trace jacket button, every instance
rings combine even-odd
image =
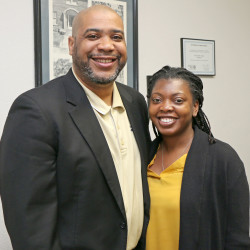
[[[125,229],[126,227],[126,223],[124,222],[123,221],[120,225],[121,230],[122,229]]]

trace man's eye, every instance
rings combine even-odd
[[[122,41],[123,40],[123,36],[119,35],[113,35],[112,39],[116,41]]]
[[[89,34],[88,36],[87,34],[87,38],[91,40],[97,39],[99,37],[95,34]]]

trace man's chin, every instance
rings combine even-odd
[[[101,84],[99,85],[103,84],[101,85],[106,85],[114,82],[117,77],[113,78],[102,78],[98,77],[98,78],[91,79],[93,83],[94,82],[97,84]]]
[[[118,73],[116,72],[113,74],[91,74],[90,77],[91,81],[94,82],[98,84],[106,84],[113,83],[116,79],[118,77]]]
[[[81,62],[78,61],[76,57],[74,61],[75,68],[77,68],[79,72],[83,79],[85,78],[88,81],[98,84],[106,84],[113,83],[116,79],[118,76],[120,72],[123,67],[119,67],[115,69],[107,71],[102,71],[89,66],[88,64]]]

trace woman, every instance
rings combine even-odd
[[[231,250],[250,249],[249,230],[249,189],[243,164],[237,154],[228,144],[214,139],[207,119],[202,110],[203,98],[203,85],[200,78],[183,68],[173,68],[166,66],[153,75],[151,79],[148,92],[149,104],[149,113],[156,136],[152,146],[151,162],[148,167],[148,179],[151,201],[150,220],[147,233],[147,250],[197,250],[219,250],[226,249]]]

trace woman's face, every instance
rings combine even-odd
[[[159,79],[156,83],[153,89],[149,102],[149,114],[152,121],[160,133],[164,136],[176,136],[185,134],[192,130],[192,117],[197,115],[198,109],[199,108],[198,101],[194,101],[188,84],[184,80],[180,79]]]

